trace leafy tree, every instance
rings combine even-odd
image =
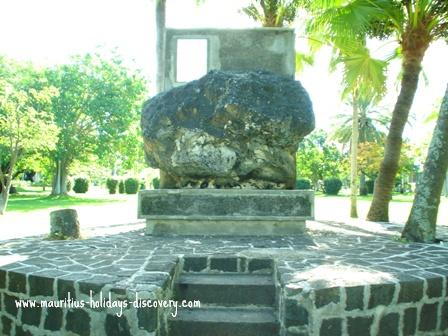
[[[402,56],[402,75],[400,92],[393,110],[390,129],[387,137],[385,154],[381,166],[372,204],[368,214],[368,219],[379,221],[388,221],[388,206],[396,174],[398,170],[402,141],[402,135],[417,88],[421,66],[425,53],[432,42],[441,38],[448,39],[448,2],[444,0],[387,0],[371,1],[367,0],[335,1],[318,0],[313,2],[303,1],[304,5],[314,15],[309,25],[312,29],[324,25],[324,32],[330,34],[337,45],[349,45],[353,36],[368,34],[370,36],[384,39],[393,37],[397,39],[399,50],[396,54]]]
[[[296,16],[299,0],[255,0],[248,6],[243,8],[242,11],[256,21],[261,23],[263,27],[282,27],[293,22]]]
[[[372,180],[376,179],[380,170],[381,162],[384,156],[384,142],[380,143],[374,142],[364,142],[359,144],[358,155],[358,159],[359,165],[361,172],[367,176]],[[402,175],[407,175],[411,174],[414,170],[414,157],[411,146],[408,144],[404,144],[402,148],[402,152],[400,158],[399,168],[398,173]]]
[[[423,175],[417,186],[417,189],[410,215],[402,233],[402,237],[413,241],[426,242],[434,242],[436,239],[436,224],[438,211],[443,184],[448,166],[448,85],[445,94],[440,110],[436,125],[430,145],[424,167]]]
[[[70,167],[75,161],[88,163],[94,154],[103,162],[108,158],[114,157],[127,140],[131,127],[139,118],[140,105],[145,93],[145,82],[139,74],[124,67],[119,57],[114,55],[109,59],[103,58],[99,55],[89,55],[73,57],[73,62],[47,70],[47,77],[50,83],[59,89],[59,96],[54,98],[52,102],[52,110],[56,123],[61,131],[58,138],[55,150],[50,153],[53,164],[53,170],[52,195],[66,194],[66,181]]]
[[[0,214],[4,214],[8,201],[11,184],[17,168],[17,164],[21,159],[44,149],[53,149],[58,130],[49,111],[48,113],[52,97],[57,96],[57,90],[46,83],[40,73],[31,67],[12,63],[4,58],[0,58],[0,184]]]
[[[318,130],[307,136],[301,144],[300,142],[296,158],[297,174],[299,178],[306,178],[312,181],[313,186],[317,190],[319,187],[319,182],[331,177],[339,177],[345,173],[346,167],[346,158],[335,145],[327,142],[327,135],[324,131]]]

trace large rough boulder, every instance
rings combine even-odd
[[[314,129],[314,116],[311,102],[308,95],[299,82],[267,72],[234,72],[212,71],[200,79],[159,94],[148,101],[144,106],[141,123],[143,132],[146,158],[150,166],[161,169],[161,188],[247,188],[270,189],[294,189],[296,174],[295,155],[299,142]]]

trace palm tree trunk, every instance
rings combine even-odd
[[[401,89],[395,106],[393,112],[389,131],[386,142],[384,158],[381,164],[379,174],[375,184],[373,199],[367,217],[368,220],[375,221],[389,221],[388,208],[394,184],[395,177],[398,170],[402,143],[402,135],[417,88],[419,76],[421,69],[422,54],[421,58],[413,58],[410,60],[404,60],[403,65],[403,77],[401,81]]]
[[[353,218],[358,218],[357,205],[358,181],[358,166],[357,162],[358,152],[359,126],[359,118],[357,100],[357,96],[355,93],[353,96],[353,107],[352,128],[351,151],[351,177],[350,181],[351,189],[351,205],[350,216]]]
[[[443,184],[448,166],[448,85],[445,94],[440,110],[439,115],[428,152],[424,167],[423,175],[419,182],[410,215],[401,236],[412,241],[425,242],[433,242],[436,238],[436,224],[438,211]]]
[[[164,90],[164,80],[165,72],[164,74],[165,66],[165,50],[164,46],[165,40],[165,32],[166,10],[166,0],[156,0],[156,30],[157,34],[156,41],[157,66],[156,79],[156,89],[158,93]]]

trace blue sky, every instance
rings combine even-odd
[[[48,65],[67,61],[70,55],[92,51],[98,46],[111,49],[116,47],[130,65],[141,68],[148,79],[154,79],[155,59],[155,41],[154,0],[1,0],[0,5],[0,53],[21,60],[29,60],[39,65]],[[249,1],[243,0],[207,0],[204,5],[196,6],[194,0],[168,0],[167,26],[181,28],[198,27],[217,27],[224,28],[257,27],[256,23],[238,11]],[[341,103],[339,90],[340,74],[328,74],[328,61],[329,51],[324,50],[317,58],[314,66],[307,69],[297,77],[309,92],[313,102],[318,128],[330,129],[333,116],[346,107]],[[417,117],[413,127],[409,126],[406,132],[412,138],[427,137],[433,125],[426,125],[415,130],[415,125],[431,112],[436,101],[442,97],[448,81],[448,68],[445,61],[448,57],[448,48],[444,42],[438,42],[431,47],[425,58],[424,67],[428,85],[421,81],[412,111]],[[391,109],[396,98],[398,85],[396,80],[401,65],[397,62],[390,67],[388,89],[389,93],[382,104]],[[302,39],[297,39],[297,46],[307,42]]]

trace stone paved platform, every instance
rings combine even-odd
[[[118,317],[119,308],[105,308],[85,307],[78,309],[69,306],[59,307],[17,308],[14,299],[61,300],[70,298],[88,301],[91,295],[97,300],[110,293],[113,300],[134,300],[137,294],[140,298],[170,298],[173,279],[181,268],[201,271],[215,267],[218,272],[235,266],[235,271],[248,272],[248,265],[256,260],[274,259],[279,283],[279,317],[284,335],[448,335],[448,309],[447,288],[448,266],[448,245],[403,244],[398,239],[401,226],[366,222],[352,225],[330,222],[309,222],[307,233],[302,236],[280,237],[161,237],[145,236],[142,230],[78,241],[44,241],[41,237],[0,241],[0,334],[11,335],[166,335],[167,309],[126,308],[122,317]],[[448,229],[440,227],[440,238],[448,239]]]

